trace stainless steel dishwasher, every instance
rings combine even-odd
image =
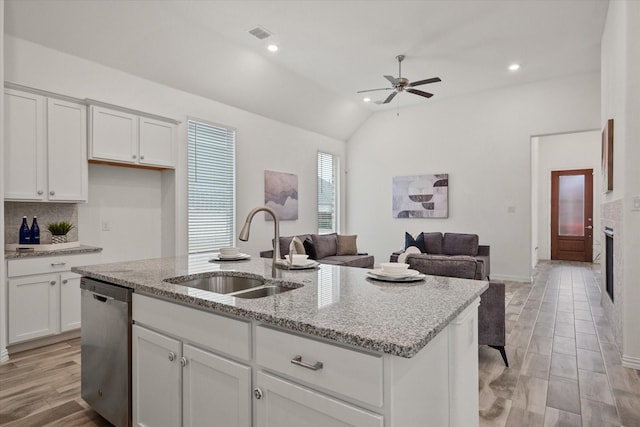
[[[131,289],[87,278],[81,277],[81,396],[94,410],[116,427],[131,425],[131,326],[132,321],[131,302]]]

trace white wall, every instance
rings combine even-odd
[[[175,172],[161,172],[98,166],[90,168],[90,202],[79,207],[81,241],[90,244],[99,244],[105,248],[103,260],[140,259],[158,256],[161,246],[164,255],[183,254],[187,252],[186,179],[186,123],[188,116],[237,128],[237,223],[240,228],[248,212],[254,206],[264,204],[264,169],[297,173],[299,189],[299,220],[281,224],[282,235],[316,231],[316,154],[319,149],[333,153],[345,159],[346,150],[343,142],[162,85],[17,38],[6,36],[6,80],[33,87],[79,98],[91,98],[180,120],[178,166]],[[261,250],[271,248],[272,223],[256,216],[249,242],[239,244],[242,249],[255,255]],[[139,238],[138,233],[134,233],[136,223],[151,219],[149,240]],[[104,219],[111,220],[112,232],[102,232],[100,227]]]
[[[537,231],[538,259],[550,259],[551,209],[551,172],[555,171],[575,169],[593,169],[593,227],[593,257],[595,261],[601,250],[601,241],[603,237],[599,230],[600,218],[599,210],[601,191],[601,136],[600,131],[584,132],[538,137],[538,168],[537,172],[538,182],[538,205],[532,208],[537,212],[538,224]]]
[[[640,303],[640,287],[637,282],[640,275],[640,210],[633,210],[633,196],[640,196],[640,145],[638,141],[640,137],[640,84],[637,77],[640,73],[640,28],[637,24],[640,20],[640,2],[623,0],[610,2],[602,43],[602,99],[600,128],[602,128],[608,119],[614,119],[614,190],[603,197],[603,207],[611,206],[617,201],[621,201],[622,210],[619,214],[620,233],[616,232],[616,248],[622,238],[621,251],[615,249],[614,254],[616,296],[618,292],[620,279],[623,294],[621,300],[617,298],[615,311],[607,310],[609,320],[617,331],[622,328],[622,343],[618,342],[621,347],[623,364],[640,370],[640,335],[637,330],[640,323],[640,312],[637,308]],[[604,309],[610,309],[603,300]]]
[[[532,136],[599,128],[599,74],[589,74],[437,101],[433,98],[414,108],[401,109],[398,117],[395,111],[380,112],[371,117],[347,143],[349,204],[347,218],[349,232],[361,233],[361,246],[375,255],[377,262],[388,259],[390,253],[402,247],[405,232],[433,231],[478,233],[481,244],[491,244],[491,277],[529,281],[531,237],[530,141]],[[393,219],[391,211],[391,180],[395,176],[449,173],[449,219]],[[515,208],[515,213],[508,213],[509,206]]]

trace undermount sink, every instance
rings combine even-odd
[[[271,282],[261,277],[252,277],[229,275],[212,274],[191,279],[175,278],[167,279],[164,281],[179,285],[237,297],[240,298],[252,299],[265,297],[293,290],[302,285],[292,284],[289,286],[282,286]]]

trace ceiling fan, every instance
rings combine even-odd
[[[395,57],[398,61],[399,69],[398,78],[388,75],[383,76],[393,85],[391,87],[358,91],[357,93],[385,90],[394,90],[384,101],[376,101],[377,104],[387,104],[399,93],[405,91],[410,93],[428,98],[432,97],[434,94],[415,89],[413,87],[442,81],[439,77],[430,78],[414,82],[410,82],[407,78],[402,77],[401,72],[401,62],[405,59],[405,55],[399,55]]]

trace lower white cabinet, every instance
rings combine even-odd
[[[384,420],[382,415],[369,412],[352,405],[317,392],[313,390],[260,371],[257,375],[257,382],[255,390],[257,427],[279,427],[294,426],[317,427],[342,427],[346,426],[361,427],[383,427]]]
[[[81,276],[70,271],[71,266],[96,263],[100,256],[96,254],[84,254],[52,257],[38,257],[8,260],[8,340],[10,345],[33,339],[45,337],[81,328],[81,303],[80,282]]]
[[[235,362],[163,334],[138,325],[133,325],[133,426],[192,426],[217,425],[230,427],[251,425],[251,367]]]

